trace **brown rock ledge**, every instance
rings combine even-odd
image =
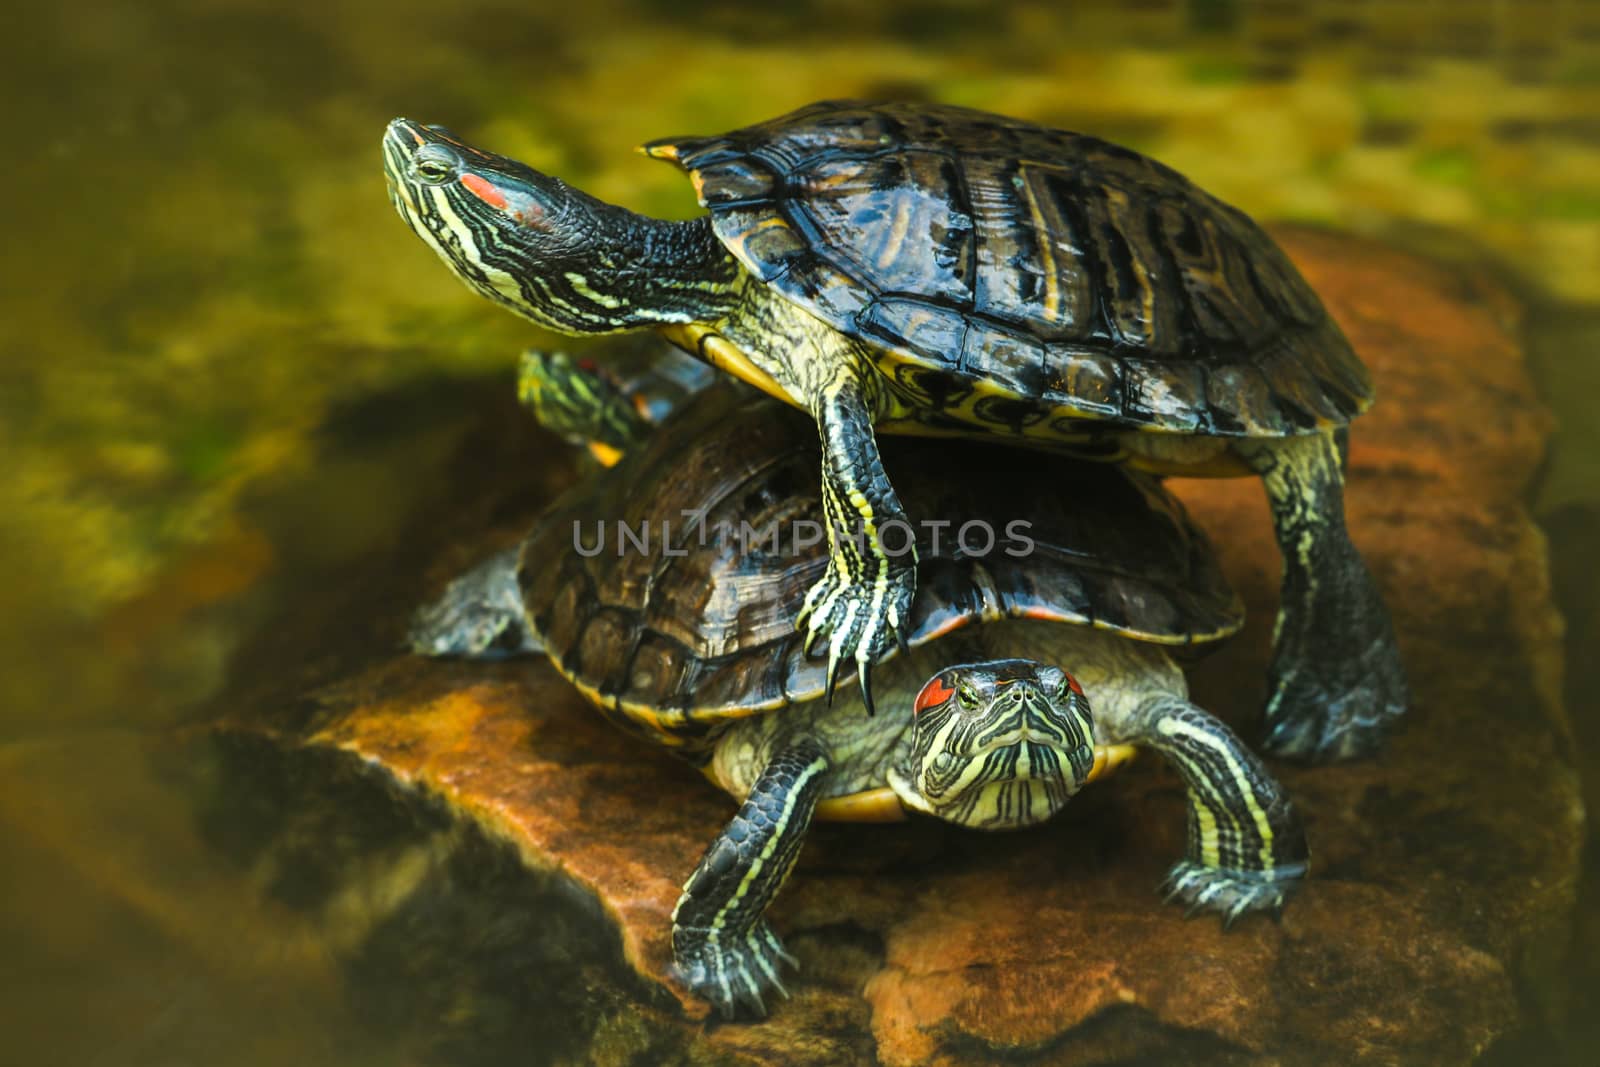
[[[519,855],[532,888],[498,897],[500,911],[520,909],[545,973],[499,992],[538,1014],[556,988],[562,1010],[539,1023],[567,1036],[526,1051],[535,1060],[937,1064],[1162,1062],[1463,1063],[1547,1010],[1534,991],[1560,957],[1574,897],[1582,813],[1561,694],[1561,623],[1550,601],[1543,540],[1522,503],[1549,429],[1515,340],[1519,308],[1496,284],[1353,238],[1289,229],[1278,234],[1376,375],[1380,402],[1353,427],[1348,520],[1392,607],[1416,697],[1407,725],[1378,760],[1346,767],[1279,771],[1307,817],[1315,874],[1278,923],[1254,919],[1225,935],[1213,919],[1185,920],[1153,891],[1183,841],[1183,795],[1177,779],[1151,759],[1085,794],[1063,818],[1039,831],[990,837],[932,824],[817,828],[772,917],[804,968],[767,1023],[719,1026],[666,981],[668,918],[683,879],[732,807],[691,770],[605,726],[545,667],[392,660],[320,693],[310,727],[286,729],[267,716],[235,717],[224,735],[267,740],[284,759],[353,772],[430,811],[430,826],[465,826]],[[1248,730],[1260,700],[1275,605],[1278,559],[1259,485],[1241,481],[1173,483],[1214,537],[1251,612],[1246,633],[1191,670],[1198,701]],[[560,921],[540,922],[557,897]]]

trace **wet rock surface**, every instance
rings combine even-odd
[[[317,690],[291,711],[237,711],[216,735],[249,766],[311,802],[332,782],[382,795],[378,808],[432,859],[345,946],[347,966],[405,975],[375,1019],[436,1019],[441,1058],[468,1063],[513,1046],[532,1061],[838,1063],[1467,1062],[1559,1008],[1538,993],[1566,950],[1583,816],[1561,696],[1561,623],[1551,601],[1543,543],[1522,502],[1551,428],[1523,369],[1515,302],[1496,285],[1355,239],[1295,230],[1279,235],[1375,374],[1380,401],[1353,429],[1347,504],[1349,527],[1390,603],[1415,695],[1410,717],[1377,760],[1329,769],[1276,768],[1307,820],[1314,875],[1278,922],[1255,918],[1230,931],[1162,904],[1154,888],[1183,845],[1181,782],[1152,758],[1089,790],[1056,822],[1031,832],[985,836],[934,823],[817,827],[771,918],[803,966],[768,1022],[723,1026],[667,980],[669,916],[684,879],[733,806],[693,770],[607,726],[543,664],[480,665],[387,657]],[[1246,632],[1190,670],[1196,699],[1251,735],[1260,704],[1276,603],[1278,556],[1258,483],[1173,482],[1215,541],[1251,613]],[[476,511],[509,538],[528,515],[529,494],[506,491],[507,504]],[[486,545],[479,534],[427,565],[435,587]],[[361,842],[368,819],[343,802],[338,840]],[[304,826],[295,832],[301,862],[324,846]],[[311,895],[327,901],[339,876]]]

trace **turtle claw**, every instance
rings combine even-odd
[[[768,1012],[762,992],[774,990],[787,1000],[790,995],[780,979],[781,965],[797,966],[797,961],[784,948],[770,926],[763,920],[743,936],[719,941],[703,939],[691,948],[679,951],[672,967],[672,976],[695,993],[712,1002],[725,1020],[743,1017],[764,1018]]]
[[[915,567],[891,570],[882,583],[865,584],[856,582],[831,560],[824,577],[811,588],[795,625],[806,632],[804,648],[808,657],[818,652],[824,637],[827,641],[828,663],[826,683],[829,703],[842,665],[853,660],[855,664],[862,700],[869,714],[875,712],[870,681],[870,670],[894,642],[901,649],[907,646],[900,626],[908,618],[915,587]]]
[[[871,686],[871,672],[867,665],[862,665],[858,670],[857,675],[860,692],[864,707],[869,717],[875,716],[875,710]]]
[[[1162,882],[1157,888],[1158,892],[1162,893],[1162,904],[1170,904],[1177,900],[1184,889],[1175,868]]]
[[[833,698],[838,676],[839,667],[841,662],[836,647],[830,645],[825,682],[825,695],[826,705],[830,710],[833,705]]]
[[[820,630],[808,630],[804,638],[803,653],[808,658],[813,658],[817,652],[817,646],[825,635]],[[807,613],[803,611],[797,621],[797,626],[804,626]]]
[[[763,923],[758,926],[757,931],[760,935],[766,948],[771,954],[791,967],[799,970],[799,961],[783,947],[782,942],[768,924]],[[788,993],[774,975],[773,980],[787,999]]]
[[[1166,903],[1178,902],[1186,905],[1185,918],[1191,918],[1205,911],[1221,915],[1224,930],[1230,929],[1242,918],[1252,913],[1265,912],[1279,916],[1286,900],[1305,873],[1304,865],[1267,872],[1210,867],[1184,859],[1174,866],[1160,887]]]
[[[1369,756],[1380,748],[1390,727],[1404,714],[1408,703],[1408,684],[1389,616],[1372,577],[1352,545],[1342,539],[1317,569],[1326,572],[1316,597],[1285,593],[1276,629],[1273,658],[1269,667],[1263,750],[1269,755],[1306,763],[1324,764]]]
[[[1238,902],[1224,913],[1222,923],[1225,932],[1231,929],[1236,922],[1248,911],[1246,899],[1241,898]],[[1268,909],[1275,919],[1281,917],[1282,911],[1282,900],[1280,899],[1275,905]]]

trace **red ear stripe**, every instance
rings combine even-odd
[[[926,684],[919,693],[914,703],[914,714],[943,704],[949,700],[956,690],[947,685],[943,675],[937,675]]]
[[[1066,681],[1069,687],[1074,693],[1080,697],[1084,696],[1083,690],[1077,680],[1069,674],[1066,674]]]
[[[478,198],[493,207],[503,210],[507,208],[508,202],[502,191],[486,180],[474,174],[468,173],[460,176],[459,183]]]

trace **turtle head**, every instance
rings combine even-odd
[[[659,222],[602,202],[520,162],[474,147],[444,128],[397,118],[388,125],[382,145],[390,198],[401,217],[468,287],[546,328],[571,335],[610,333],[647,326],[696,321],[702,309],[687,295],[717,279],[731,281],[732,272],[718,264],[730,258],[706,227],[698,242],[685,239],[681,224]]]
[[[932,676],[915,698],[912,744],[904,765],[889,772],[890,784],[908,806],[966,826],[991,830],[1027,826],[1052,817],[1092,776],[1096,764],[1094,731],[1089,705],[1078,683],[1062,669],[1030,660],[1015,659],[952,667]]]
[[[542,174],[517,161],[473,147],[443,127],[427,126],[402,118],[391,121],[383,142],[385,169],[391,200],[403,220],[469,287],[544,326],[566,333],[588,332],[570,320],[580,317],[526,278],[562,277],[580,257],[574,243],[582,237],[580,194],[557,179]]]

